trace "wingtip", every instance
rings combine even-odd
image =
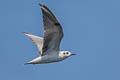
[[[42,5],[39,1],[38,4],[41,8],[43,5],[43,3]]]

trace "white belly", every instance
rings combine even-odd
[[[63,58],[62,58],[57,55],[44,55],[46,56],[41,56],[36,58],[29,62],[27,63],[30,64],[42,64],[46,63],[57,62],[63,60]]]

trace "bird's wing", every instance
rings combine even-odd
[[[60,24],[52,12],[44,5],[39,3],[40,6],[42,11],[43,17],[44,31],[44,41],[42,50],[43,54],[44,55],[48,54],[47,51],[49,51],[53,50],[58,51],[59,49],[60,43],[63,37],[63,32],[62,28]]]
[[[42,51],[43,43],[43,38],[30,34],[26,32],[23,33],[27,36],[36,44],[40,55],[42,55]]]

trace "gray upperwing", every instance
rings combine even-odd
[[[60,43],[63,37],[63,32],[62,28],[60,24],[54,15],[46,6],[39,3],[40,6],[42,11],[43,17],[44,31],[44,41],[42,51],[44,54],[43,55],[47,54],[49,53],[44,53],[44,52],[52,50],[57,50],[58,52],[60,44]]]
[[[36,44],[40,55],[42,55],[42,51],[43,43],[43,38],[30,34],[26,32],[23,33],[26,35]]]

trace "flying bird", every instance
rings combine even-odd
[[[63,30],[60,24],[53,13],[49,10],[51,9],[47,9],[49,8],[44,5],[39,3],[38,4],[40,7],[42,11],[43,18],[44,30],[44,38],[33,35],[27,32],[24,32],[24,34],[28,36],[37,46],[39,52],[39,56],[36,58],[24,64],[43,64],[47,63],[58,62],[63,60],[73,55],[75,55],[68,51],[60,51],[60,43],[62,39],[64,34],[63,35]]]

